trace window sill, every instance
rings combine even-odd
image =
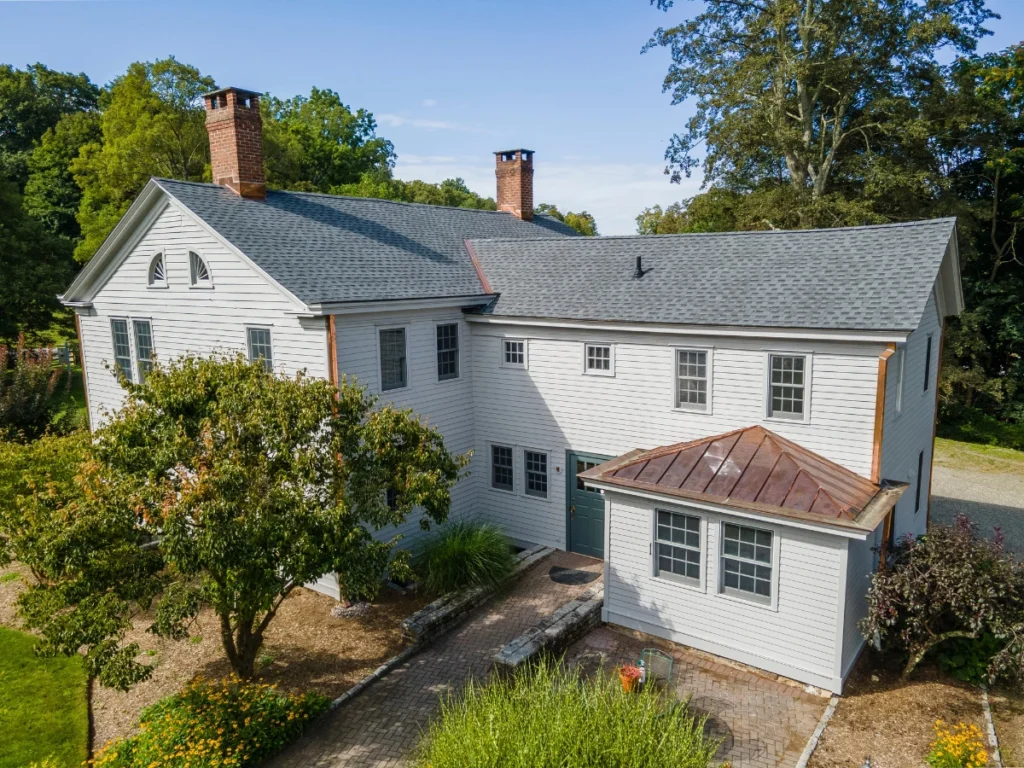
[[[492,485],[488,485],[488,490],[507,495],[513,496],[517,495],[514,489],[508,489],[496,487]]]
[[[766,601],[762,598],[752,597],[746,597],[730,592],[726,592],[723,588],[718,590],[716,597],[738,604],[750,606],[755,608],[772,612],[778,612],[777,602],[773,599]],[[777,587],[773,583],[773,588]]]
[[[681,578],[676,578],[658,573],[650,577],[658,582],[666,584],[675,587],[680,587],[693,592],[701,594],[706,594],[706,585],[702,582],[696,582]]]
[[[682,413],[694,415],[712,416],[712,408],[685,407],[681,406],[673,406],[671,411],[678,413]]]
[[[213,290],[215,286],[211,285],[199,285],[189,284],[189,290]]]
[[[379,394],[382,397],[389,396],[395,393],[400,393],[408,391],[411,387],[409,385],[405,385],[405,386],[386,389],[380,389]]]
[[[521,495],[529,499],[545,502],[550,502],[551,498],[550,494],[545,495],[541,495],[532,493],[525,492]]]
[[[147,285],[147,289],[154,290],[163,290],[168,289],[169,285],[165,282],[161,283],[153,283]]]
[[[765,416],[764,420],[768,422],[779,424],[809,424],[810,419],[806,417],[802,418],[790,418],[775,416]]]
[[[605,378],[615,378],[615,371],[610,371],[584,370],[581,374],[585,376]]]

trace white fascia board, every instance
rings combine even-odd
[[[427,309],[460,308],[484,305],[496,298],[493,294],[480,295],[409,299],[358,302],[311,304],[309,310],[313,315],[345,315]]]
[[[298,313],[309,313],[309,307],[288,290],[229,241],[203,219],[167,191],[163,190],[169,199],[182,214],[186,216],[219,242],[264,279],[294,305]]]
[[[115,257],[134,246],[166,205],[168,196],[164,190],[151,179],[87,264],[64,293],[58,297],[65,306],[76,306],[88,303],[113,272],[119,259]]]
[[[867,539],[873,532],[859,529],[816,524],[782,516],[763,513],[717,504],[681,498],[677,496],[623,487],[609,483],[584,478],[584,484],[604,491],[642,498],[661,503],[676,506],[686,506],[735,517],[767,522],[780,526],[800,529],[862,541]]]
[[[466,320],[473,323],[605,331],[724,337],[746,337],[791,340],[818,340],[879,343],[904,343],[910,332],[896,331],[857,331],[818,329],[776,328],[740,326],[672,325],[651,323],[622,323],[598,321],[566,320],[485,315],[467,315]]]

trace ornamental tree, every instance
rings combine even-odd
[[[977,536],[976,526],[961,514],[953,526],[932,526],[927,534],[916,539],[908,537],[895,544],[885,568],[873,574],[868,594],[869,614],[859,623],[865,638],[878,640],[882,646],[907,655],[902,677],[906,680],[929,651],[954,638],[978,638],[988,631],[1004,643],[1003,648],[989,663],[989,677],[1024,678],[1024,566],[1003,550],[1000,538],[990,541]]]
[[[220,619],[220,635],[229,663],[239,676],[250,678],[266,632],[285,598],[296,588],[334,571],[345,595],[374,596],[386,573],[401,579],[408,569],[408,553],[395,551],[400,536],[376,537],[372,533],[404,522],[416,510],[422,511],[422,527],[447,519],[451,489],[468,462],[468,456],[454,456],[445,449],[441,435],[408,411],[377,405],[364,389],[343,381],[340,387],[300,374],[290,379],[267,373],[259,361],[188,358],[149,373],[141,386],[124,382],[128,399],[115,418],[96,433],[91,452],[103,477],[103,491],[131,511],[139,540],[151,536],[163,565],[164,587],[156,601],[154,633],[179,639],[187,637],[193,620],[204,606],[211,607]],[[46,583],[32,589],[62,602],[62,611],[79,609],[110,584],[69,596]]]

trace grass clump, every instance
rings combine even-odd
[[[86,759],[88,744],[87,677],[82,660],[77,657],[40,658],[34,652],[37,640],[28,634],[0,627],[0,768],[22,768],[35,762],[65,766],[79,766]]]
[[[589,678],[556,662],[543,662],[533,668],[519,671],[509,681],[494,679],[486,685],[470,682],[462,698],[443,701],[441,715],[432,722],[416,756],[418,768],[543,768],[708,768],[719,743],[704,736],[704,719],[691,716],[687,702],[674,701],[651,686],[637,693],[624,693],[617,677],[603,672]]]
[[[423,556],[425,575],[425,586],[434,593],[441,594],[483,585],[499,585],[507,580],[513,572],[515,562],[513,553],[503,532],[494,525],[475,522],[454,522],[442,528],[434,539],[428,543]]]
[[[214,768],[241,768],[258,765],[299,737],[311,720],[327,709],[330,700],[319,694],[286,695],[277,691],[276,686],[242,681],[236,677],[214,680],[197,677],[179,693],[168,697],[145,709],[140,716],[140,731],[136,736],[111,742],[100,752],[92,763],[93,768]]]

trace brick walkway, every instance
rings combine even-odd
[[[588,669],[637,661],[644,647],[656,647],[673,655],[677,695],[681,698],[692,694],[691,705],[697,714],[708,715],[708,734],[723,741],[716,758],[737,768],[790,768],[795,765],[827,705],[827,699],[806,693],[800,688],[726,665],[711,657],[653,639],[644,641],[602,626],[575,643],[566,654],[569,663],[581,664]]]
[[[603,561],[564,552],[557,552],[542,561],[516,582],[507,595],[478,608],[464,623],[333,713],[322,723],[291,748],[266,764],[275,768],[352,768],[398,766],[415,745],[430,716],[436,712],[440,696],[458,688],[471,676],[482,677],[490,672],[493,654],[503,645],[599,581],[579,586],[560,585],[548,578],[551,566],[571,567],[602,573]]]

